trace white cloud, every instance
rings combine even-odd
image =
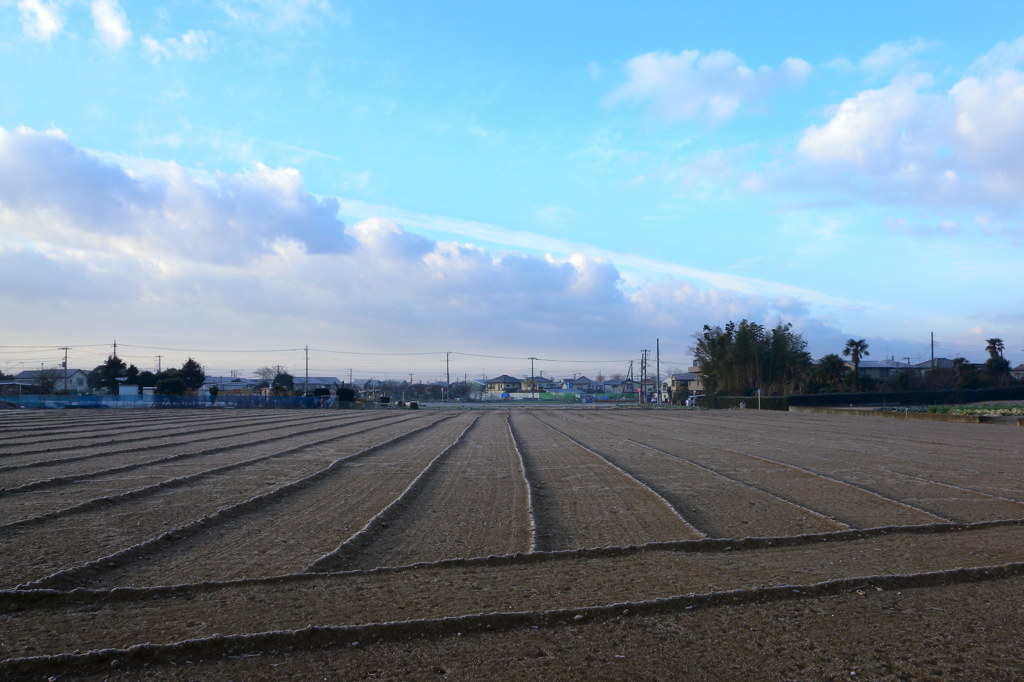
[[[859,63],[861,69],[877,74],[888,72],[898,71],[912,66],[917,55],[934,48],[938,45],[938,41],[930,41],[919,37],[910,40],[885,43],[863,57]]]
[[[116,0],[92,0],[91,11],[94,25],[102,43],[107,46],[114,49],[121,49],[131,38],[132,34],[126,14]]]
[[[142,38],[143,47],[148,57],[156,63],[163,59],[179,58],[189,60],[200,59],[206,55],[212,33],[200,30],[190,30],[178,38],[171,38],[161,41],[147,35]]]
[[[928,104],[928,99],[919,94],[919,90],[932,82],[926,75],[913,78],[899,78],[891,85],[881,89],[863,91],[855,97],[845,100],[838,108],[826,125],[808,127],[799,143],[798,150],[801,155],[815,161],[840,161],[862,167],[890,166],[905,154],[900,148],[902,144],[909,142],[907,135],[918,132],[913,128],[908,131],[907,123],[917,120]]]
[[[496,354],[542,352],[632,353],[656,335],[688,346],[690,334],[704,323],[743,317],[768,321],[812,305],[797,289],[634,259],[624,265],[662,278],[626,284],[618,263],[600,253],[574,248],[534,254],[431,239],[408,232],[380,212],[347,228],[338,218],[339,201],[309,195],[298,171],[256,165],[243,174],[194,173],[172,163],[144,160],[137,164],[107,161],[70,143],[59,131],[0,130],[0,285],[0,306],[24,320],[19,335],[53,334],[52,322],[27,314],[33,305],[62,311],[62,326],[88,328],[98,319],[111,319],[110,330],[161,345],[174,345],[175,336],[186,334],[191,345],[244,347],[254,338],[265,348],[298,342],[381,352],[457,348]],[[498,228],[461,223],[466,233],[490,229],[494,237],[509,237]],[[696,275],[711,285],[684,284],[679,278]],[[743,285],[748,291],[713,291],[722,285]]]
[[[794,58],[785,59],[777,70],[764,65],[756,70],[747,67],[738,56],[728,51],[719,51],[703,54],[696,50],[684,50],[678,54],[650,53],[632,58],[626,65],[628,80],[605,97],[605,104],[610,106],[629,101],[650,101],[658,115],[669,120],[703,118],[713,121],[721,121],[734,117],[741,109],[775,92],[783,86],[802,82],[812,69],[806,61]]]
[[[216,174],[207,179],[199,179],[173,163],[149,162],[149,175],[138,175],[77,148],[57,132],[42,133],[26,129],[10,132],[0,129],[0,233],[28,242],[103,253],[117,253],[139,258],[172,258],[206,263],[237,264],[270,252],[280,241],[294,241],[311,254],[342,251],[352,248],[352,239],[344,233],[344,224],[337,219],[337,201],[315,198],[303,189],[301,177],[294,169],[272,169],[258,164],[244,174]]]
[[[1020,37],[1011,42],[1000,42],[991,50],[974,61],[971,66],[971,71],[988,75],[997,74],[1002,71],[1020,66],[1024,61],[1024,37]]]
[[[242,25],[270,30],[278,30],[294,26],[314,24],[325,19],[336,19],[348,24],[349,18],[347,13],[337,11],[328,0],[291,0],[284,2],[277,0],[222,0],[218,4],[231,20]]]
[[[22,27],[25,35],[33,39],[47,42],[63,30],[64,18],[57,3],[43,0],[18,0],[18,6]]]
[[[886,87],[865,90],[837,105],[824,124],[807,128],[797,146],[798,167],[786,169],[788,186],[871,198],[892,203],[943,205],[972,211],[981,208],[1020,213],[1024,206],[1024,138],[1024,71],[1003,68],[976,71],[977,75],[965,76],[946,91],[934,91],[931,75],[898,76]],[[1012,48],[1003,44],[975,63],[993,64],[1014,61],[1005,56]]]

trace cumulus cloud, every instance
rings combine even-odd
[[[650,53],[632,58],[626,65],[628,80],[606,96],[605,105],[611,106],[630,101],[650,102],[657,114],[669,120],[702,118],[713,121],[722,121],[734,117],[740,110],[788,85],[802,82],[812,69],[804,59],[786,58],[778,68],[762,66],[755,70],[748,67],[734,52],[720,51],[703,54],[697,50],[684,50],[678,54]]]
[[[75,146],[60,131],[0,130],[0,306],[19,317],[19,333],[40,338],[53,333],[53,319],[29,314],[34,306],[57,310],[68,329],[93,327],[96,319],[108,319],[122,333],[160,345],[246,347],[256,340],[264,347],[290,347],[299,340],[329,348],[346,347],[381,352],[457,348],[491,354],[570,353],[629,355],[655,338],[674,339],[680,353],[700,325],[745,317],[769,324],[780,316],[800,316],[800,324],[814,325],[803,296],[768,295],[760,285],[757,292],[714,291],[666,274],[658,283],[627,283],[612,259],[579,252],[532,254],[519,251],[495,252],[474,244],[433,240],[407,231],[393,219],[369,216],[348,227],[338,219],[339,202],[309,194],[298,171],[255,164],[242,174],[200,174],[163,161],[110,161]]]
[[[847,193],[895,203],[940,205],[976,210],[993,208],[1016,213],[1024,209],[1024,167],[1019,162],[1024,150],[1024,72],[1011,68],[974,71],[977,75],[965,76],[945,91],[936,91],[931,75],[899,76],[883,88],[865,90],[835,106],[824,124],[807,127],[796,147],[800,164],[788,181],[793,185]],[[1004,44],[979,61],[987,65],[1013,62],[1006,54],[1015,50]]]
[[[294,242],[310,254],[348,250],[353,244],[337,214],[337,201],[317,198],[304,190],[300,174],[292,169],[272,169],[258,164],[243,174],[218,174],[206,183],[172,163],[147,163],[151,175],[140,176],[74,146],[58,131],[40,132],[24,129],[11,132],[0,129],[0,232],[26,240],[59,244],[106,253],[112,251],[138,256],[181,258],[207,262],[238,263],[268,252],[281,242]]]
[[[95,28],[103,44],[114,49],[121,49],[130,39],[132,34],[126,14],[116,0],[93,0],[91,7],[92,16]]]
[[[147,35],[142,38],[143,47],[146,54],[154,63],[158,63],[161,59],[168,59],[177,58],[189,60],[201,59],[206,55],[212,33],[200,30],[190,30],[178,38],[171,38],[161,41]]]
[[[57,3],[43,0],[18,0],[18,7],[22,26],[24,34],[33,39],[47,42],[63,30],[64,18]]]

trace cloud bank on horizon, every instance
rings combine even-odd
[[[202,338],[201,346],[217,345],[229,329],[233,339],[273,346],[310,342],[315,345],[395,352],[426,352],[453,347],[482,353],[524,355],[539,346],[562,355],[597,357],[622,355],[660,335],[684,345],[704,320],[783,317],[814,324],[799,301],[701,289],[689,283],[670,280],[626,288],[614,263],[581,253],[536,255],[514,250],[494,253],[474,244],[434,240],[408,232],[387,218],[367,218],[347,227],[338,216],[338,200],[309,194],[297,171],[257,165],[242,173],[197,174],[171,162],[145,162],[145,175],[77,147],[59,131],[0,130],[0,299],[29,335],[45,339],[56,315],[70,320],[65,332],[95,338],[98,326],[110,332],[128,327],[149,344],[181,345]],[[43,317],[32,312],[43,308],[51,312]]]
[[[968,42],[954,19],[919,24],[923,5],[861,7],[887,13],[886,37],[860,15],[809,17],[785,8],[753,8],[739,24],[702,9],[685,13],[687,31],[673,31],[673,17],[618,8],[606,23],[581,25],[570,7],[525,4],[512,13],[469,6],[434,13],[386,2],[371,8],[321,0],[286,3],[228,0],[207,6],[153,7],[109,0],[75,4],[45,0],[0,2],[0,67],[12,79],[0,115],[0,306],[18,324],[7,343],[45,346],[124,335],[154,346],[233,348],[305,345],[383,352],[466,351],[499,356],[630,357],[660,338],[680,366],[687,363],[691,335],[704,325],[748,318],[761,323],[793,322],[816,356],[838,351],[847,337],[868,338],[873,357],[926,358],[929,331],[941,340],[938,355],[982,358],[985,337],[1002,336],[1013,364],[1024,361],[1024,288],[1019,285],[1024,236],[1024,37],[989,20],[998,6],[959,19],[978,27]],[[770,14],[781,32],[769,42],[760,28]]]

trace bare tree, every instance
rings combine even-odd
[[[36,381],[40,388],[40,392],[44,394],[54,393],[58,384],[64,379],[64,368],[53,366],[36,372]]]
[[[255,370],[255,375],[268,384],[271,384],[279,372],[280,367],[276,369],[268,366],[264,366]]]

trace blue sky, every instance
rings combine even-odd
[[[305,354],[270,350],[312,347],[311,372],[370,375],[444,372],[444,351],[453,351],[454,374],[526,373],[529,356],[542,357],[545,374],[618,373],[660,338],[666,368],[686,368],[694,331],[744,317],[769,325],[784,319],[804,334],[815,357],[840,350],[847,337],[868,339],[872,358],[927,359],[933,331],[940,356],[984,360],[985,338],[1003,337],[1011,364],[1024,363],[1024,164],[1024,10],[1012,2],[706,3],[518,3],[496,8],[485,3],[273,1],[133,3],[110,0],[6,0],[0,14],[0,311],[20,323],[4,332],[1,348],[0,369],[59,360],[45,347],[76,346],[72,365],[93,366],[116,338],[128,359],[147,367],[158,353],[175,365],[191,353],[216,372],[280,363],[298,371]]]

